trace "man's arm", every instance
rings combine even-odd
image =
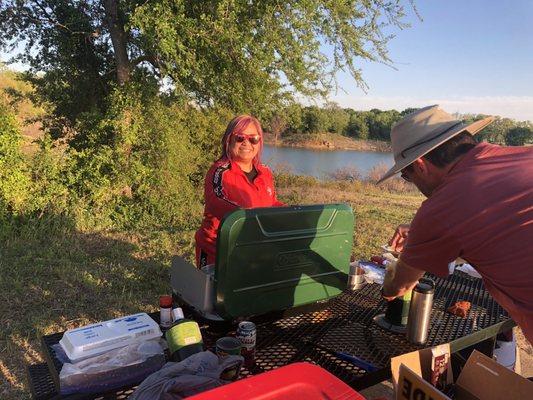
[[[383,297],[388,300],[392,300],[410,290],[417,284],[419,279],[424,275],[425,271],[413,268],[404,263],[401,258],[396,262],[389,265],[386,272],[383,288]]]

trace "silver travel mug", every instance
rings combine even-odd
[[[433,302],[435,287],[435,283],[429,279],[421,279],[412,291],[411,303],[410,305],[406,332],[407,338],[411,343],[418,344],[424,344],[427,340]]]
[[[366,283],[364,276],[364,270],[360,267],[359,267],[357,263],[353,263],[355,264],[350,265],[350,269],[348,277],[347,288],[353,291],[361,289]]]

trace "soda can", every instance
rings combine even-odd
[[[236,338],[239,339],[242,345],[241,354],[244,358],[244,364],[247,368],[251,368],[255,363],[255,351],[257,334],[256,327],[254,323],[249,321],[243,321],[239,323],[238,328],[236,334]]]
[[[216,353],[220,361],[231,355],[241,355],[241,351],[242,345],[239,339],[232,337],[222,337],[216,341]],[[239,361],[231,365],[222,372],[220,376],[221,379],[226,380],[232,381],[237,379],[239,375],[241,366],[243,362]]]

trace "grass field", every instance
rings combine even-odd
[[[25,369],[27,364],[43,361],[38,340],[39,336],[139,311],[156,311],[159,294],[170,292],[169,273],[170,257],[176,253],[191,258],[194,244],[193,238],[194,232],[152,232],[135,233],[76,229],[73,221],[51,220],[23,228],[1,248],[0,267],[1,318],[0,373],[3,378],[0,383],[0,399],[21,399],[30,397]],[[346,202],[353,207],[356,218],[354,253],[360,258],[380,253],[379,246],[387,241],[397,224],[410,220],[423,198],[415,192],[396,193],[362,182],[333,182],[321,183],[309,178],[278,177],[278,194],[280,199],[290,204]]]

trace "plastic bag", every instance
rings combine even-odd
[[[165,363],[164,348],[160,339],[136,343],[104,353],[98,356],[86,359],[74,364],[67,362],[63,364],[59,377],[61,394],[86,393],[97,393],[139,383],[150,374],[162,368]]]
[[[359,261],[358,264],[365,272],[364,276],[365,280],[369,283],[376,283],[382,285],[384,281],[385,273],[385,269],[371,262]]]
[[[482,277],[472,265],[465,263],[466,264],[457,265],[455,268],[456,270],[461,271],[475,278],[482,278]]]

